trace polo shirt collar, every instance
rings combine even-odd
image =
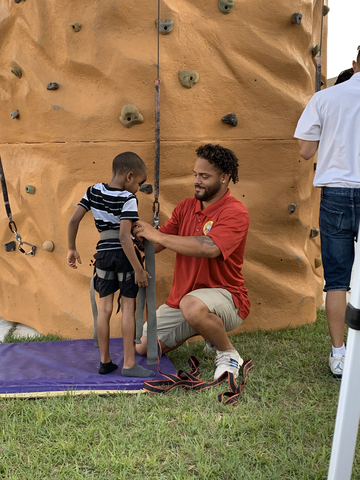
[[[227,189],[226,193],[216,202],[207,207],[203,210],[201,208],[201,201],[197,199],[196,198],[195,213],[197,213],[201,212],[207,214],[205,215],[210,215],[216,211],[225,203],[227,199],[230,195],[230,191],[231,190]]]

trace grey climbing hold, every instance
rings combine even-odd
[[[312,49],[312,54],[314,58],[320,51],[320,45],[318,44]]]
[[[123,106],[119,119],[121,123],[124,127],[129,128],[134,125],[137,124],[143,123],[143,117],[140,113],[137,107],[131,104],[130,104]]]
[[[173,28],[173,25],[174,23],[172,19],[166,19],[164,22],[160,21],[159,24],[159,28],[158,25],[158,21],[156,18],[155,24],[158,29],[160,34],[166,35],[170,34]]]
[[[323,15],[324,17],[329,13],[330,9],[327,5],[324,5],[323,8]]]
[[[186,88],[191,88],[197,83],[199,79],[199,75],[197,72],[190,70],[180,70],[178,74],[181,84]]]
[[[36,188],[34,186],[30,185],[26,185],[25,189],[26,193],[32,194],[36,194],[35,193]]]
[[[319,234],[320,232],[318,228],[312,228],[310,232],[310,238],[316,238]]]
[[[222,121],[227,124],[233,125],[234,127],[237,126],[238,122],[236,115],[233,113],[225,115],[222,119]]]
[[[147,194],[152,194],[153,190],[153,188],[151,184],[144,184],[140,186],[139,191],[143,192]]]
[[[58,84],[54,82],[50,82],[47,86],[47,90],[56,90],[60,87],[59,86]]]
[[[292,214],[296,211],[296,205],[295,203],[291,203],[289,206],[289,213]]]
[[[16,66],[11,66],[10,68],[12,73],[18,77],[20,79],[22,76],[22,71],[20,67]]]
[[[71,27],[74,32],[79,32],[81,30],[82,26],[82,24],[78,23],[73,23],[72,22]]]
[[[292,23],[300,25],[302,20],[302,14],[300,13],[294,13],[292,16],[292,20],[291,18]]]
[[[17,110],[15,110],[11,112],[11,118],[14,119],[18,117],[19,117],[19,111]]]
[[[16,245],[15,241],[11,241],[11,242],[4,244],[5,250],[6,252],[10,252],[15,250],[16,246]]]
[[[231,10],[234,6],[234,1],[232,0],[220,0],[219,3],[219,9],[222,13],[226,14],[230,13]]]

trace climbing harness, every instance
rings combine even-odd
[[[322,0],[321,21],[320,43],[319,55],[317,56],[316,57],[316,71],[315,88],[315,92],[316,92],[320,91],[321,87],[321,73],[322,53],[322,47],[323,29],[324,9],[324,0]]]
[[[144,240],[144,245],[146,268],[151,277],[148,280],[148,287],[144,288],[140,286],[137,304],[136,333],[135,343],[141,344],[141,340],[143,325],[143,314],[145,303],[147,306],[148,333],[147,360],[148,365],[157,364],[157,334],[156,311],[155,271],[155,249],[153,243]],[[95,275],[102,279],[123,281],[124,272],[105,271],[97,267],[95,261],[94,274],[91,278],[90,289],[90,295],[94,324],[94,346],[98,348],[97,327],[97,323],[98,311],[95,296],[95,290],[94,285],[95,279]],[[100,233],[100,239],[103,240],[118,238],[118,234],[116,230],[107,230]],[[131,272],[126,272],[125,280],[131,279]],[[119,298],[117,314],[119,312],[120,306],[120,296]]]
[[[209,382],[205,382],[200,379],[201,374],[199,370],[200,361],[194,356],[192,356],[187,360],[191,371],[187,372],[179,370],[176,375],[161,372],[158,365],[158,372],[167,380],[150,380],[144,382],[143,389],[150,393],[164,394],[170,392],[175,388],[180,387],[187,391],[201,391],[219,385],[228,379],[229,389],[231,390],[217,395],[217,401],[226,405],[235,405],[239,400],[243,388],[246,384],[249,371],[253,366],[252,360],[245,360],[242,369],[243,379],[239,386],[236,383],[233,373],[225,372],[216,379]],[[159,361],[161,356],[161,349],[159,344],[158,349]]]
[[[159,185],[160,163],[160,88],[159,67],[160,57],[159,53],[160,37],[160,0],[158,0],[158,15],[157,28],[158,32],[157,37],[157,77],[155,80],[155,150],[154,173],[154,193],[153,212],[154,214],[153,223],[156,230],[159,226],[159,215],[160,211],[159,196]]]
[[[0,156],[0,179],[2,187],[4,202],[6,211],[9,221],[9,227],[12,233],[14,233],[16,241],[18,242],[18,248],[20,252],[26,255],[34,256],[37,247],[27,242],[23,241],[21,235],[18,233],[16,225],[12,218],[12,215],[10,206],[5,178],[2,162]],[[31,247],[27,253],[22,247],[23,245],[27,245]]]

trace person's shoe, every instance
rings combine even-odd
[[[330,369],[334,378],[341,380],[343,372],[344,364],[345,360],[345,356],[338,354],[333,355],[332,352],[329,357],[329,363]]]
[[[217,351],[215,346],[207,340],[205,339],[204,338],[205,342],[205,346],[203,350],[203,351],[207,356],[211,355],[215,356]]]
[[[234,374],[234,377],[237,378],[239,374],[239,370],[243,363],[243,359],[241,358],[239,354],[235,349],[231,351],[216,351],[216,358],[215,362],[216,368],[214,375],[214,379],[218,378],[222,374],[227,371]]]

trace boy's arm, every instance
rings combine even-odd
[[[77,268],[76,261],[81,264],[81,259],[79,254],[76,249],[76,238],[80,222],[84,216],[88,212],[85,208],[79,205],[78,205],[76,209],[69,222],[68,231],[68,249],[67,262],[69,266],[75,269]]]
[[[134,270],[135,274],[135,283],[140,287],[146,287],[148,283],[147,279],[151,276],[143,268],[135,252],[134,245],[131,232],[132,226],[132,221],[127,219],[123,219],[120,223],[119,239],[125,254],[132,266]]]

